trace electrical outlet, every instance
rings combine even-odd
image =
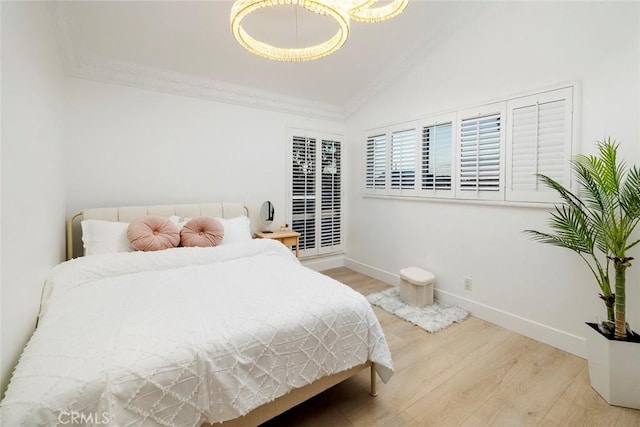
[[[464,289],[468,291],[471,291],[472,289],[472,279],[468,277],[465,277],[464,280]]]

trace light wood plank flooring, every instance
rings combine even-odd
[[[353,426],[466,426],[631,426],[640,427],[640,411],[610,406],[590,387],[587,364],[585,360],[474,317],[434,334],[430,334],[374,306],[385,333],[393,355],[395,374],[387,385],[378,381],[378,398],[368,396],[369,378],[368,370],[334,387],[263,425],[263,427],[290,426],[348,427]],[[323,272],[366,295],[387,288],[387,284],[345,268],[339,268]]]

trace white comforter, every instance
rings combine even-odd
[[[380,326],[367,300],[351,289],[327,277],[300,266],[289,250],[279,243],[266,239],[212,248],[181,248],[152,253],[139,252],[85,257],[55,266],[48,278],[39,326],[22,354],[1,407],[2,426],[94,424],[118,426],[141,425],[197,426],[204,422],[214,423],[236,418],[265,403],[328,374],[340,372],[370,359],[384,382],[393,374],[391,356]]]

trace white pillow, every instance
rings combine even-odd
[[[175,224],[178,229],[181,230],[184,226],[191,218],[176,216],[177,215],[173,215],[168,217],[168,218],[171,222]]]
[[[83,246],[85,255],[91,255],[133,251],[127,236],[127,230],[129,223],[98,220],[81,220]]]
[[[249,241],[252,239],[250,227],[250,219],[246,216],[239,216],[231,219],[217,218],[222,224],[224,228],[224,236],[221,244],[229,244]]]

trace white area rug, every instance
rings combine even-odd
[[[367,298],[371,303],[431,333],[439,331],[449,326],[455,322],[460,322],[468,317],[469,313],[465,310],[455,306],[435,301],[433,305],[421,308],[408,305],[403,302],[400,298],[400,292],[398,287],[394,287],[381,292],[368,295]]]

